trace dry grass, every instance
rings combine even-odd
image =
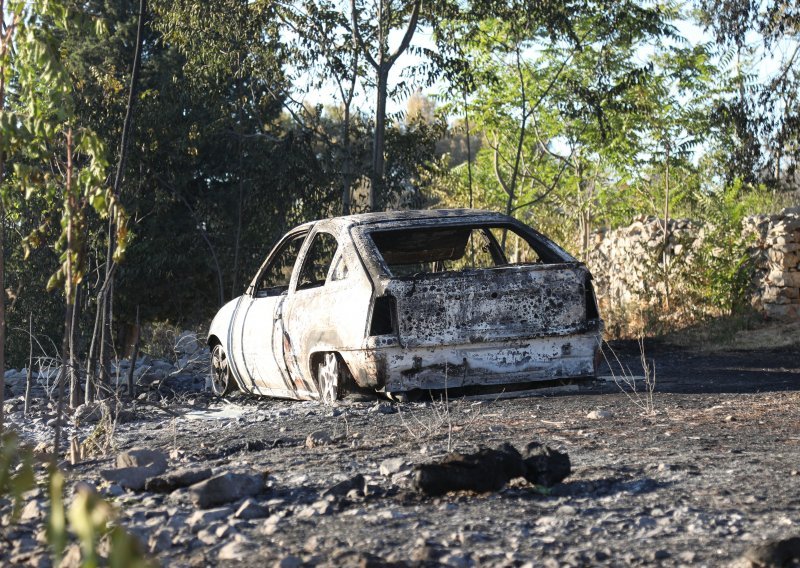
[[[800,322],[783,322],[767,321],[757,314],[747,314],[718,318],[663,336],[665,342],[697,351],[710,352],[729,350],[761,350],[795,348],[800,348]]]

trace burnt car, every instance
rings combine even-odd
[[[211,325],[208,340],[212,353],[212,389],[221,396],[236,388],[255,394],[297,399],[318,399],[330,404],[348,390],[378,392],[388,396],[442,389],[503,392],[591,377],[596,373],[603,323],[600,318],[588,268],[546,237],[507,215],[475,210],[433,210],[359,214],[306,223],[288,232],[271,251],[243,295],[222,306]]]

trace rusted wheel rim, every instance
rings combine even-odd
[[[212,388],[215,394],[222,396],[227,392],[229,385],[229,376],[227,358],[222,346],[218,344],[214,348],[212,352],[211,370]]]
[[[334,353],[326,353],[323,360],[319,365],[317,378],[321,401],[325,404],[333,405],[338,398],[339,376],[339,367],[337,358]]]

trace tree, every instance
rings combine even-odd
[[[376,208],[376,193],[383,186],[385,158],[384,153],[386,121],[386,106],[388,95],[388,80],[390,71],[400,57],[408,48],[416,30],[422,4],[422,0],[412,0],[410,6],[395,7],[392,0],[376,0],[374,17],[366,22],[362,20],[362,10],[358,6],[356,0],[351,0],[352,33],[355,42],[369,64],[375,70],[375,127],[373,143],[372,178],[372,189],[369,206],[372,211]],[[389,35],[392,29],[404,22],[406,13],[409,13],[402,39],[394,51],[389,51]],[[368,44],[375,43],[374,54]],[[368,22],[375,22],[372,26]]]
[[[3,185],[28,199],[39,198],[42,203],[52,208],[61,226],[60,236],[55,244],[60,253],[60,265],[48,283],[48,289],[62,287],[65,301],[61,370],[59,374],[59,410],[64,403],[66,382],[70,381],[70,405],[78,405],[79,377],[76,371],[76,298],[86,270],[86,225],[89,206],[102,216],[114,219],[119,243],[118,254],[124,252],[127,236],[126,218],[112,191],[105,182],[107,164],[102,143],[96,133],[82,124],[75,110],[73,82],[59,46],[60,38],[95,24],[84,13],[67,4],[56,2],[36,2],[9,6],[16,19],[17,39],[15,57],[7,70],[7,77],[13,77],[14,89],[2,128],[3,149],[7,162],[12,164],[12,172]],[[25,241],[26,248],[38,245],[47,228],[43,226],[33,231]],[[59,437],[57,428],[56,451]]]
[[[728,184],[737,178],[751,184],[761,180],[777,188],[795,187],[794,173],[800,160],[800,100],[797,95],[800,85],[800,23],[796,3],[790,0],[769,0],[762,2],[733,2],[722,0],[702,0],[699,12],[700,23],[713,32],[720,47],[733,55],[735,88],[728,98],[722,99],[716,116],[718,129],[729,129],[730,133],[726,140]],[[758,77],[771,67],[764,78]]]

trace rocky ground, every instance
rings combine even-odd
[[[308,402],[293,402],[235,396],[224,402],[194,391],[203,377],[170,382],[178,373],[149,384],[133,411],[121,414],[115,424],[82,408],[89,421],[68,430],[82,441],[91,436],[107,445],[107,455],[86,456],[81,463],[67,467],[67,494],[77,482],[88,482],[120,511],[120,523],[139,538],[159,564],[174,566],[236,564],[240,566],[361,565],[548,566],[623,565],[704,566],[776,564],[793,555],[778,547],[756,547],[800,536],[800,350],[722,352],[706,355],[654,344],[647,351],[655,361],[656,388],[651,401],[638,382],[639,395],[619,386],[610,378],[592,390],[516,399],[430,401],[395,405],[383,401],[347,399],[333,409]],[[465,453],[509,443],[521,450],[534,440],[570,455],[572,475],[549,489],[516,477],[501,490],[479,494],[463,491],[432,498],[415,488],[416,465],[440,461],[451,449]],[[29,492],[20,522],[10,525],[9,502],[0,500],[0,564],[48,565],[50,561],[44,542],[44,490]],[[52,435],[52,409],[40,402],[25,419],[19,397],[7,403],[13,425],[32,445]],[[623,364],[641,376],[636,345],[616,346]],[[798,554],[799,541],[788,541],[783,548]]]

